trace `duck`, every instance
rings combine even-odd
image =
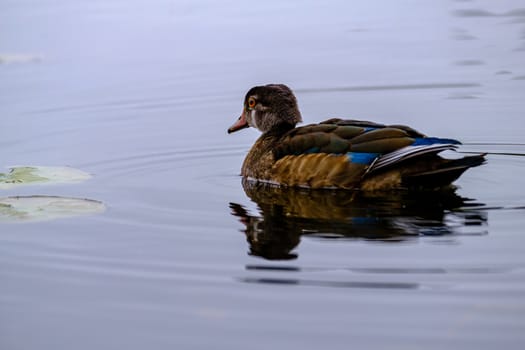
[[[317,189],[340,189],[370,191],[382,191],[410,189],[437,189],[449,187],[468,169],[486,163],[485,154],[479,154],[449,158],[442,156],[443,151],[456,151],[461,143],[454,139],[427,136],[407,125],[387,125],[370,121],[333,118],[314,124],[297,126],[302,120],[296,97],[290,88],[283,84],[268,84],[252,87],[245,96],[241,115],[227,131],[230,134],[249,127],[257,129],[262,133],[248,152],[241,167],[241,176],[249,181],[277,186]]]

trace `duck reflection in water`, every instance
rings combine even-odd
[[[251,214],[240,204],[230,203],[231,212],[246,226],[243,230],[250,246],[250,254],[271,260],[287,260],[297,258],[297,254],[291,251],[299,245],[302,234],[325,239],[339,239],[344,238],[373,240],[385,242],[398,242],[420,236],[435,236],[473,234],[478,235],[486,233],[483,227],[487,224],[487,214],[481,209],[482,205],[472,200],[463,198],[456,194],[454,189],[436,191],[369,193],[352,191],[312,190],[271,186],[263,183],[254,183],[244,179],[243,188],[248,197],[259,206],[260,215]]]

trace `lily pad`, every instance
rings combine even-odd
[[[0,189],[7,189],[23,185],[51,183],[75,183],[84,181],[92,177],[91,175],[80,170],[68,167],[27,166],[16,166],[10,168],[9,172],[5,173],[0,173]]]
[[[33,196],[16,196],[0,198],[0,223],[45,221],[69,217],[90,215],[104,212],[106,208],[102,202],[89,199],[65,197],[53,196],[44,196],[37,195]]]

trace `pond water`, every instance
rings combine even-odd
[[[83,183],[24,186],[0,190],[0,197],[40,195],[84,198],[105,203],[105,213],[39,222],[0,223],[0,348],[5,349],[238,349],[297,348],[434,349],[522,349],[525,342],[525,139],[525,4],[521,1],[323,1],[125,1],[3,0],[0,7],[0,172],[10,165],[70,166],[94,175]],[[364,119],[393,124],[407,124],[430,135],[461,139],[464,152],[490,152],[486,165],[467,171],[457,183],[458,191],[437,196],[394,194],[387,196],[325,192],[290,191],[244,186],[238,175],[243,158],[259,134],[252,128],[229,136],[225,131],[239,115],[244,94],[252,86],[271,82],[286,83],[294,89],[306,124],[333,117]]]

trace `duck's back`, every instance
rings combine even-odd
[[[460,142],[450,139],[428,137],[409,127],[400,125],[385,125],[363,121],[331,119],[318,124],[313,124],[293,129],[283,135],[272,145],[271,154],[262,152],[258,157],[266,157],[266,172],[260,179],[283,185],[316,188],[338,188],[376,190],[418,186],[437,187],[448,185],[470,167],[482,164],[484,160],[483,156],[474,156],[451,160],[441,158],[438,153],[444,150],[454,150]]]

